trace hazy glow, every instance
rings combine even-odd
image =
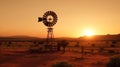
[[[89,29],[88,29],[84,31],[84,35],[87,36],[93,36],[94,34],[93,30]]]
[[[45,12],[50,10],[55,12],[57,14],[58,18],[57,24],[54,27],[54,36],[57,37],[78,37],[86,35],[93,35],[94,30],[95,31],[94,35],[98,35],[115,34],[119,34],[120,32],[120,0],[0,0],[0,36],[6,36],[23,35],[41,37],[46,37],[47,33],[47,28],[42,22],[38,23],[38,17],[42,17]],[[84,33],[84,29],[86,29],[87,28],[89,29],[92,28],[90,33],[90,31]]]

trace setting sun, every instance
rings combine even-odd
[[[93,36],[94,34],[93,30],[89,29],[88,29],[84,31],[84,35],[87,36]]]

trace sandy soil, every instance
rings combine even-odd
[[[60,52],[46,53],[35,53],[31,54],[27,52],[9,52],[5,51],[7,52],[1,52],[0,55],[0,67],[51,67],[51,65],[57,62],[64,61],[65,61],[71,64],[75,67],[106,67],[106,64],[109,60],[109,58],[111,56],[107,55],[93,54],[88,54],[84,56],[84,59],[81,58],[81,54],[80,53],[72,52],[68,52],[64,53]]]

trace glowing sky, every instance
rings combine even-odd
[[[54,27],[54,33],[55,37],[75,37],[84,36],[83,31],[87,29],[92,29],[96,35],[111,34],[116,34],[120,33],[120,0],[0,0],[0,36],[5,36],[20,35],[24,35],[42,37],[46,37],[47,31],[47,27],[42,24],[44,23],[38,23],[38,17],[42,16],[46,11],[51,10],[57,13],[58,17],[58,21],[56,25]]]

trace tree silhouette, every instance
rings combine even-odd
[[[65,52],[65,50],[68,44],[69,44],[67,40],[63,40],[60,42],[62,49],[63,47],[63,52]]]
[[[61,42],[59,42],[61,41],[57,42],[57,51],[61,51],[60,46],[61,48]]]
[[[80,47],[79,42],[79,40],[74,47]]]
[[[0,41],[0,48],[2,44]]]
[[[12,43],[10,40],[8,43],[7,41],[7,47],[10,47]]]
[[[100,47],[99,48],[99,52],[102,53],[104,52],[104,47],[102,46]]]
[[[91,51],[92,55],[94,52],[95,44],[91,44],[92,48]]]
[[[112,43],[111,47],[116,47],[115,43],[116,45],[117,42],[116,41],[112,41]]]
[[[120,55],[116,55],[112,57],[111,57],[109,61],[110,62],[108,62],[106,67],[120,67]]]
[[[84,46],[81,46],[81,57],[83,60],[84,56],[84,52],[85,54],[84,50]]]

